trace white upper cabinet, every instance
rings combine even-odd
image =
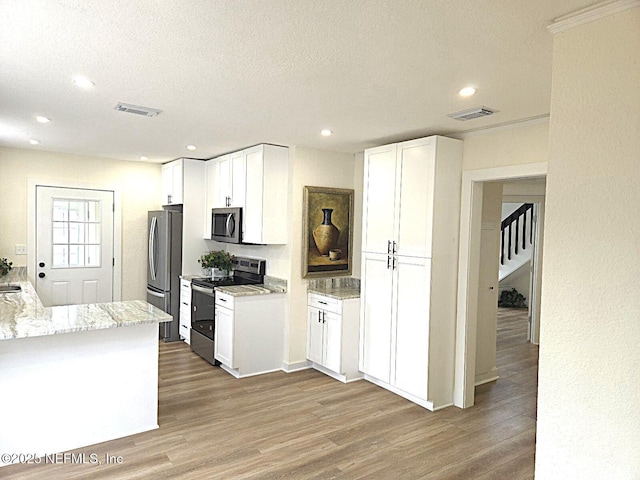
[[[431,137],[370,149],[365,152],[364,202],[363,251],[367,252],[425,257],[431,257],[431,240],[433,220],[432,216],[434,192],[435,147],[436,137]]]
[[[246,179],[245,156],[242,150],[216,159],[218,167],[217,183],[214,187],[215,202],[212,208],[237,207],[244,207],[245,203]]]
[[[288,148],[270,145],[259,145],[243,151],[246,164],[246,188],[245,203],[243,211],[243,242],[258,244],[286,244],[288,239],[287,205],[288,197]]]
[[[162,205],[175,205],[183,203],[183,159],[178,159],[163,165],[162,166]]]
[[[205,239],[211,237],[211,208],[243,207],[243,243],[262,244],[286,244],[288,239],[287,222],[288,181],[288,148],[270,145],[260,145],[229,154],[206,162],[206,216],[204,234]]]

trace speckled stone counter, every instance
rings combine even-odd
[[[316,293],[340,300],[352,299],[353,298],[360,298],[360,279],[350,278],[342,278],[311,280],[308,286],[308,293]]]
[[[144,301],[128,301],[66,306],[44,307],[31,284],[26,278],[25,268],[18,268],[0,280],[0,285],[20,285],[22,292],[0,293],[0,340],[50,335],[80,331],[105,329],[147,323],[160,323],[173,320],[171,316]]]

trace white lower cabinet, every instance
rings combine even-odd
[[[362,373],[358,371],[358,329],[360,300],[356,298],[342,300],[314,293],[308,293],[307,351],[307,359],[313,362],[313,367],[343,382],[355,380],[362,378]]]
[[[190,344],[191,312],[191,283],[189,280],[181,279],[180,284],[180,301],[179,324],[179,336],[188,344]]]
[[[216,290],[215,303],[214,358],[221,362],[221,368],[238,378],[282,370],[284,342],[284,319],[286,304],[286,295],[276,293],[259,295],[235,296]]]

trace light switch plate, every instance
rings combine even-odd
[[[23,244],[16,244],[15,247],[15,254],[18,255],[26,255],[27,253],[27,246]]]

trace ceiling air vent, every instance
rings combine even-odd
[[[448,116],[457,120],[464,121],[487,116],[491,115],[497,111],[483,106],[479,107],[450,114]]]
[[[140,106],[129,104],[119,102],[114,108],[114,109],[118,111],[140,115],[150,117],[154,117],[161,113],[161,110]]]

